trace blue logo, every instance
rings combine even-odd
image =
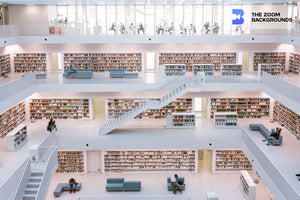
[[[232,20],[232,24],[235,25],[242,25],[244,22],[244,18],[242,16],[244,15],[244,11],[241,9],[232,9],[232,14],[235,14],[236,16],[236,18]]]

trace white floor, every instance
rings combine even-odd
[[[60,149],[72,150],[95,149],[206,149],[210,141],[213,145],[210,149],[215,148],[219,149],[224,148],[241,148],[240,133],[237,129],[217,129],[212,126],[212,120],[202,119],[197,119],[197,128],[180,130],[164,128],[165,120],[132,120],[109,135],[103,136],[98,136],[97,133],[103,119],[87,120],[80,121],[76,120],[57,120],[58,131],[57,134],[57,143]],[[80,193],[72,194],[64,193],[61,199],[76,199],[78,194],[89,195],[119,195],[123,193],[106,193],[105,188],[105,181],[108,176],[123,176],[129,180],[142,179],[142,191],[138,193],[124,193],[127,195],[135,194],[144,195],[149,195],[153,194],[166,195],[172,194],[166,191],[165,178],[171,174],[160,174],[138,173],[132,174],[128,173],[126,174],[117,174],[103,175],[99,174],[73,175],[77,180],[83,183],[83,188]],[[215,191],[222,199],[239,200],[243,199],[241,191],[239,187],[239,173],[224,173],[212,174],[206,171],[200,171],[200,174],[183,174],[187,179],[187,190],[182,194],[191,196],[192,200],[200,194],[201,199],[205,199],[206,192],[211,191]],[[300,159],[296,159],[300,150],[300,141],[296,140],[296,137],[283,128],[283,136],[284,138],[282,146],[267,146],[262,142],[263,136],[256,132],[250,132],[252,139],[256,142],[266,155],[290,184],[300,192],[299,183],[294,173],[299,173]],[[1,162],[0,173],[6,176],[1,176],[0,182],[4,182],[16,168],[20,162],[28,156],[28,148],[32,145],[38,143],[49,134],[46,130],[47,120],[39,120],[33,123],[28,120],[29,140],[25,146],[15,152],[10,153],[6,152],[4,139],[0,147]],[[239,119],[239,125],[247,128],[249,123],[263,123],[268,129],[280,126],[276,123],[271,123],[266,119]],[[55,185],[59,182],[67,182],[71,175],[55,175],[52,180],[48,194],[49,199],[53,199],[53,192]],[[257,189],[263,194],[268,194],[267,190],[261,189]],[[258,200],[270,199],[264,197]],[[89,144],[88,148],[85,144]]]
[[[52,72],[47,74],[47,79],[36,79],[37,83],[49,83],[68,84],[81,83],[85,83],[116,84],[137,84],[137,86],[140,84],[148,84],[157,86],[164,83],[166,79],[164,78],[160,78],[158,73],[140,73],[139,78],[110,78],[109,73],[105,72],[104,73],[100,73],[95,72],[92,79],[64,79],[61,72]],[[257,72],[253,71],[246,71],[248,72],[243,72],[243,76],[236,78],[228,77],[230,78],[220,77],[216,72],[216,77],[212,79],[206,79],[206,83],[220,83],[225,82],[223,83],[234,82],[257,82],[258,80],[257,76]],[[283,74],[277,77],[289,83],[299,86],[300,84],[300,75],[293,74],[289,73],[290,74]],[[11,73],[8,78],[0,77],[0,85],[3,85],[13,81],[21,77],[22,73]],[[193,75],[189,72],[186,77],[190,77]]]
[[[47,200],[57,199],[58,200],[76,200],[81,196],[86,196],[93,195],[106,197],[104,199],[109,200],[109,197],[120,197],[119,200],[124,199],[121,197],[132,196],[140,196],[143,200],[143,196],[154,195],[158,195],[153,199],[161,199],[157,196],[163,196],[163,199],[167,200],[174,196],[172,192],[167,190],[166,177],[174,175],[171,171],[170,173],[133,173],[111,174],[88,173],[83,175],[59,174],[55,174],[52,179],[47,195]],[[181,195],[178,191],[177,196],[187,196],[191,198],[191,200],[206,200],[207,196],[207,192],[216,192],[220,200],[242,200],[246,199],[243,195],[240,185],[239,172],[233,172],[218,173],[214,174],[208,171],[202,171],[197,174],[187,173],[179,173],[178,176],[185,176],[186,188]],[[123,177],[127,180],[140,180],[142,183],[142,188],[140,192],[106,192],[105,188],[106,184],[106,179],[109,177]],[[58,198],[53,197],[53,193],[58,183],[64,182],[68,182],[70,177],[74,177],[76,181],[82,183],[82,191],[74,193],[65,192]],[[265,200],[270,199],[271,194],[260,179],[257,188],[257,200]],[[251,172],[251,176],[255,178],[259,177],[255,173]]]

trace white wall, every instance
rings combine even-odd
[[[48,6],[22,5],[11,5],[13,6],[8,6],[9,18],[9,24],[13,24],[21,26],[20,27],[20,34],[22,34],[27,35],[25,34],[34,35],[38,34],[41,35],[48,34],[49,32],[48,17]]]

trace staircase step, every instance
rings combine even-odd
[[[32,171],[31,176],[38,176],[42,177],[43,176],[43,172],[33,172]]]
[[[23,196],[23,200],[35,200],[36,196],[36,194],[24,194]]]
[[[37,194],[39,188],[26,188],[25,190],[25,194]]]
[[[32,176],[29,178],[29,182],[40,182],[42,178],[42,176]]]
[[[40,184],[40,182],[28,182],[27,184],[27,188],[39,188]]]

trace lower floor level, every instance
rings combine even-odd
[[[172,172],[158,172],[150,173],[144,172],[126,173],[104,174],[98,173],[76,174],[55,174],[52,178],[46,200],[96,200],[110,200],[137,199],[170,200],[207,200],[207,192],[215,192],[220,200],[246,200],[242,187],[241,188],[240,172],[228,172],[212,173],[209,169],[204,167],[197,173],[178,172],[178,176],[184,176],[186,187],[184,191],[175,195],[167,189],[167,178],[175,174]],[[106,179],[110,177],[121,177],[125,179],[125,181],[141,181],[141,191],[133,192],[107,192],[105,188],[106,186]],[[60,197],[54,197],[53,193],[58,183],[68,183],[68,181],[72,176],[76,181],[82,183],[82,187],[80,191],[75,193],[63,192]],[[272,195],[259,176],[254,170],[248,172],[253,180],[257,178],[258,182],[256,185],[256,200],[270,200],[274,199]]]

